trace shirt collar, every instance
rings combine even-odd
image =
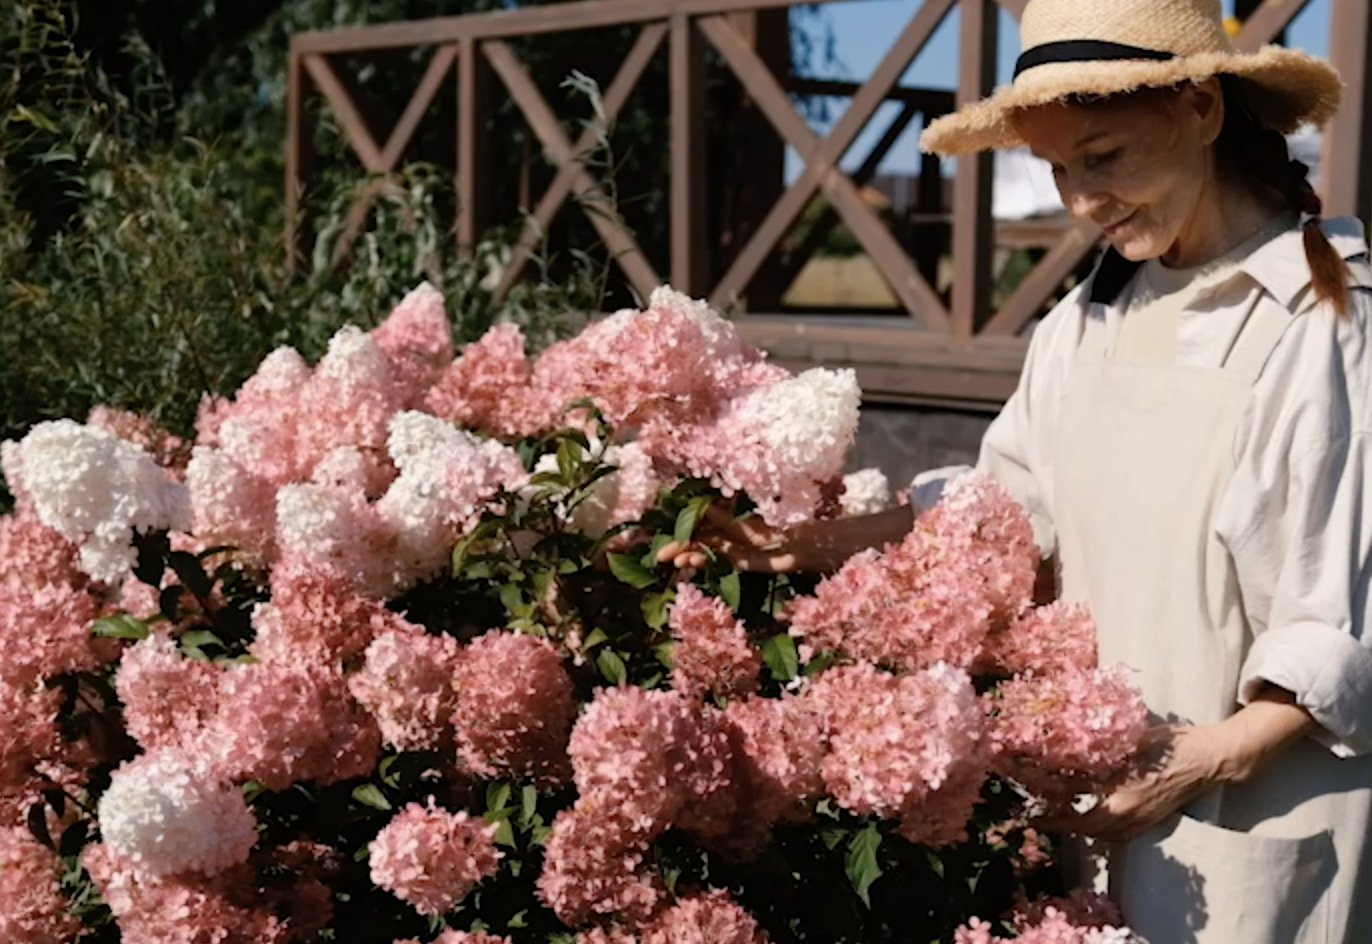
[[[1283,306],[1292,310],[1313,279],[1304,248],[1302,231],[1296,227],[1269,240],[1240,263],[1239,271],[1249,276]],[[1127,260],[1112,247],[1107,249],[1093,276],[1089,296],[1090,302],[1109,305],[1114,303],[1143,263]],[[1323,231],[1339,255],[1347,261],[1369,253],[1362,222],[1355,217],[1339,217],[1320,221]]]

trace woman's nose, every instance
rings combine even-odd
[[[1098,191],[1086,188],[1066,186],[1060,186],[1060,195],[1064,205],[1073,217],[1083,219],[1090,219],[1108,203],[1108,197]]]

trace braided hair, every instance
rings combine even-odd
[[[1329,242],[1320,225],[1323,203],[1308,178],[1309,166],[1290,156],[1286,139],[1281,133],[1262,124],[1249,107],[1243,79],[1222,74],[1220,81],[1225,103],[1225,122],[1215,145],[1217,158],[1225,170],[1236,175],[1259,197],[1272,193],[1282,198],[1290,209],[1302,215],[1304,248],[1312,275],[1312,286],[1316,298],[1331,305],[1340,316],[1347,314],[1349,303],[1348,273],[1345,261]]]

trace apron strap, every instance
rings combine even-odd
[[[1222,370],[1233,378],[1251,386],[1258,379],[1279,342],[1293,321],[1293,315],[1281,305],[1269,303],[1263,304],[1260,292],[1240,333],[1224,362]]]

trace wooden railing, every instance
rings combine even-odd
[[[1022,359],[1026,330],[1098,244],[1092,226],[1063,220],[998,227],[991,215],[992,157],[961,158],[951,189],[951,207],[937,205],[931,219],[944,225],[945,239],[900,240],[859,191],[906,128],[991,92],[995,78],[998,7],[1019,16],[1027,0],[923,0],[866,82],[850,84],[776,75],[736,23],[738,13],[786,8],[792,0],[585,0],[573,3],[295,35],[290,49],[287,146],[287,244],[297,253],[304,238],[301,197],[310,182],[311,153],[310,96],[322,94],[363,168],[383,187],[441,86],[456,76],[456,237],[461,247],[473,247],[490,221],[484,184],[491,159],[482,133],[499,79],[557,172],[533,208],[496,293],[508,292],[555,213],[575,194],[586,207],[604,196],[579,157],[594,142],[594,128],[573,141],[509,41],[538,34],[637,25],[637,39],[604,92],[605,118],[613,120],[664,45],[670,65],[670,253],[667,272],[658,272],[628,226],[603,213],[587,213],[629,284],[643,296],[663,280],[738,316],[742,331],[786,362],[854,365],[869,396],[992,406],[1010,393]],[[741,85],[757,110],[806,163],[724,266],[710,266],[703,122],[706,43]],[[768,260],[790,278],[838,220],[846,226],[888,284],[906,318],[771,314],[749,304],[752,285]],[[1372,14],[1366,0],[1333,0],[1330,55],[1347,83],[1346,103],[1326,134],[1322,178],[1328,212],[1369,216],[1372,210],[1372,123],[1363,120],[1369,97]],[[435,50],[417,88],[388,137],[379,142],[360,111],[348,76],[339,70],[341,57],[418,46]],[[960,10],[957,94],[899,86],[899,79],[955,6]],[[993,256],[996,246],[1037,244],[1047,251],[1014,291],[992,310]],[[1236,44],[1251,50],[1279,35],[1312,0],[1263,0],[1246,22]],[[827,136],[818,136],[793,104],[792,94],[844,95],[851,102]],[[899,103],[899,115],[855,171],[844,171],[840,161],[887,101]],[[799,216],[819,196],[829,207],[801,245],[779,250]],[[364,228],[378,189],[371,188],[353,206],[342,247]],[[921,177],[938,205],[943,191],[936,161],[925,160]],[[943,256],[951,257],[951,289],[941,294],[932,284]]]

